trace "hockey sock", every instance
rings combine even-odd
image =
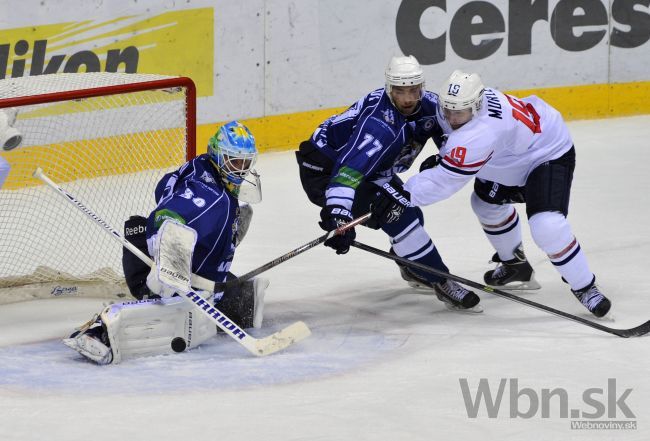
[[[481,224],[486,236],[498,254],[502,262],[514,259],[514,251],[522,241],[521,236],[521,225],[519,221],[518,213],[512,205],[500,205],[490,204],[482,200],[474,193],[471,198],[471,205]]]
[[[569,224],[564,215],[558,212],[544,212],[533,215],[529,220],[532,237],[538,246],[548,255],[551,262],[574,291],[586,287],[593,279],[593,274],[589,269],[586,257],[573,233]]]
[[[391,239],[392,248],[396,255],[427,265],[448,273],[448,270],[432,241],[417,219],[415,220],[401,232]],[[410,271],[414,272],[426,280],[432,283],[437,283],[446,279],[434,275],[411,268]]]

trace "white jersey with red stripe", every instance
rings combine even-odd
[[[411,193],[411,202],[418,206],[427,205],[446,199],[459,190],[474,177],[510,186],[523,186],[532,170],[543,163],[560,157],[572,147],[573,143],[567,127],[560,113],[537,96],[530,96],[522,99],[504,94],[494,89],[485,88],[481,110],[470,121],[457,130],[452,130],[447,121],[440,118],[440,124],[449,137],[439,153],[442,159],[438,166],[424,171],[410,178],[404,188]]]

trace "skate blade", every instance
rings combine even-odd
[[[470,308],[465,308],[447,303],[443,302],[444,306],[449,310],[455,312],[465,313],[470,314],[476,314],[483,313],[483,308],[479,305],[475,305],[474,307]]]
[[[433,289],[432,287],[424,285],[414,281],[409,281],[407,282],[408,286],[409,286],[415,289],[427,291],[432,291]]]
[[[537,290],[541,289],[541,285],[535,280],[533,279],[526,282],[512,282],[508,284],[502,285],[488,285],[490,287],[508,291],[512,290],[515,291],[533,290]]]

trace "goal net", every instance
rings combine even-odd
[[[135,214],[146,216],[155,208],[154,188],[161,177],[195,156],[195,89],[191,79],[142,74],[104,73],[68,73],[0,80],[0,155],[10,166],[10,171],[0,190],[0,304],[14,301],[61,296],[128,296],[121,264],[122,248],[96,225],[32,175],[37,167],[121,232],[125,220]]]

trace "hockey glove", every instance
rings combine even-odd
[[[383,185],[370,205],[371,217],[366,223],[366,226],[377,230],[381,225],[395,222],[397,222],[406,209],[413,206],[410,201],[410,193],[405,190],[396,182],[388,182]]]
[[[345,208],[337,205],[326,206],[320,211],[321,220],[319,223],[320,227],[326,231],[332,231],[352,220],[352,213]],[[353,228],[339,235],[335,235],[331,237],[324,242],[325,246],[335,249],[337,254],[344,254],[348,252],[350,247],[356,237],[356,233]]]
[[[421,172],[425,170],[433,168],[437,166],[441,162],[441,158],[440,155],[436,154],[430,156],[421,163],[419,170]]]

